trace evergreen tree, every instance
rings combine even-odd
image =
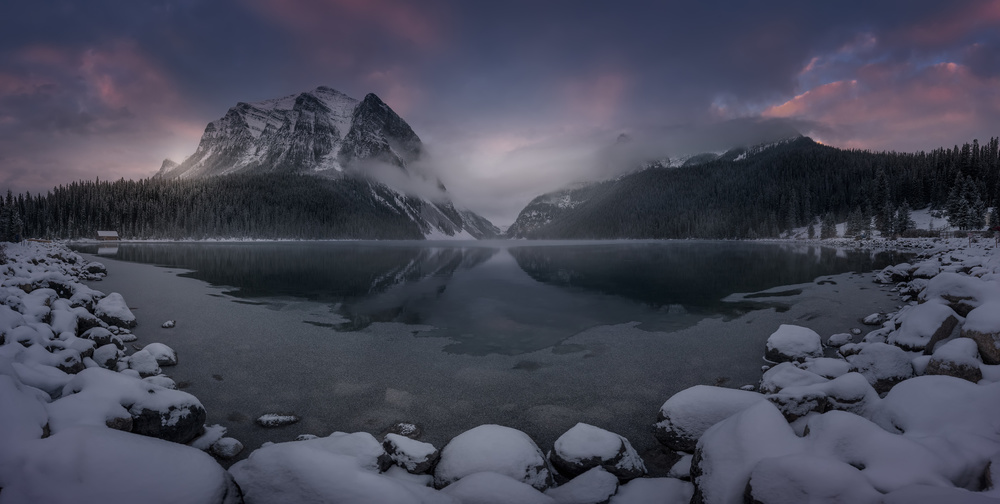
[[[836,224],[833,214],[829,212],[823,215],[820,234],[821,239],[833,238],[837,237]]]
[[[893,228],[893,235],[902,235],[907,231],[914,228],[915,225],[911,217],[911,209],[908,203],[904,199],[904,201],[897,210],[895,214],[895,220]]]

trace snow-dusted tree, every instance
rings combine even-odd
[[[837,237],[836,224],[833,214],[828,212],[823,216],[822,221],[820,233],[821,233],[821,239],[833,238]]]
[[[870,219],[867,218],[862,212],[860,208],[856,208],[849,214],[846,226],[845,236],[857,236],[867,234]]]
[[[893,229],[893,234],[897,235],[901,235],[907,231],[914,228],[915,224],[911,217],[911,209],[908,203],[905,200],[896,211],[895,214]]]

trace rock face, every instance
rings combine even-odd
[[[529,436],[518,430],[497,425],[487,424],[466,431],[452,439],[441,452],[441,457],[435,472],[435,487],[445,487],[469,475],[482,472],[494,472],[527,484],[539,490],[547,489],[552,484],[552,477],[546,460],[539,448]]]
[[[560,473],[572,478],[578,476],[595,467],[600,467],[617,477],[622,482],[646,475],[646,469],[642,460],[627,439],[619,435],[585,423],[579,423],[556,440],[550,458],[553,465]]]
[[[405,186],[421,185],[438,192],[433,199],[423,199],[394,190],[390,202],[372,190],[373,205],[386,205],[393,212],[405,212],[418,226],[424,235],[460,236],[464,232],[475,238],[495,238],[500,230],[484,218],[470,211],[457,209],[450,202],[445,186],[432,175],[420,172],[416,162],[423,152],[422,142],[409,125],[375,94],[368,94],[360,101],[331,88],[321,87],[281,98],[251,103],[240,102],[221,118],[208,124],[195,152],[178,165],[165,163],[155,177],[171,179],[191,179],[234,174],[276,173],[304,174],[329,178],[357,177],[384,181],[398,176],[408,181]],[[388,165],[393,176],[386,176],[373,168],[374,164]]]
[[[775,362],[796,361],[801,362],[807,358],[822,357],[822,345],[820,336],[816,332],[804,327],[792,325],[783,324],[767,339],[765,358],[770,361]]]

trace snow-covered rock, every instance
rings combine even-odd
[[[852,342],[853,338],[853,335],[849,333],[838,333],[830,336],[827,341],[827,345],[834,348],[838,348],[841,346]]]
[[[118,293],[111,293],[96,303],[94,314],[103,321],[110,325],[129,328],[134,328],[136,325],[136,318],[129,309],[123,297]]]
[[[379,474],[377,458],[382,452],[381,445],[371,435],[363,433],[348,434],[336,433],[331,437],[271,444],[255,450],[247,459],[237,462],[229,470],[242,491],[245,504],[269,504],[281,502],[308,504],[380,504],[385,503],[414,504],[456,504],[456,500],[421,485]]]
[[[904,351],[899,347],[882,343],[859,344],[860,349],[858,353],[845,356],[846,360],[851,364],[852,370],[863,375],[879,393],[884,393],[900,382],[914,376],[911,360],[914,356]]]
[[[112,344],[119,349],[124,349],[124,344],[122,340],[119,336],[113,334],[107,329],[100,327],[94,327],[83,332],[80,337],[94,341],[95,345],[99,347],[105,345]]]
[[[163,328],[174,328],[176,324],[175,320],[167,320],[160,326]]]
[[[766,401],[760,401],[714,425],[706,431],[699,441],[692,464],[691,473],[696,489],[693,501],[709,504],[743,502],[743,495],[752,472],[757,463],[765,459],[798,453],[802,451],[804,442],[798,437],[775,406]]]
[[[802,361],[808,358],[819,357],[823,356],[821,338],[815,331],[801,326],[783,324],[767,339],[765,358],[772,362],[795,361]]]
[[[296,415],[273,413],[269,413],[260,416],[256,419],[256,423],[262,427],[269,428],[287,426],[298,422],[301,418]]]
[[[60,398],[47,405],[52,432],[58,432],[76,425],[105,426],[180,443],[186,443],[201,434],[206,416],[205,409],[195,397],[182,391],[166,389],[141,380],[100,368],[89,368],[80,372],[65,385]]]
[[[172,366],[177,364],[177,358],[176,353],[173,349],[166,345],[161,343],[150,343],[141,349],[152,355],[159,366]]]
[[[879,398],[877,393],[864,376],[857,373],[848,373],[827,382],[783,388],[780,392],[768,395],[767,399],[775,405],[790,423],[811,413],[822,413],[832,410],[840,410],[866,416],[873,410]]]
[[[949,306],[961,316],[967,316],[971,310],[979,306],[985,301],[990,300],[1000,299],[1000,284],[978,278],[951,272],[943,272],[928,281],[928,285],[920,294],[920,301],[940,300]]]
[[[142,377],[153,376],[162,373],[156,358],[153,354],[146,350],[140,350],[127,357],[126,361],[129,369],[135,370]]]
[[[803,369],[790,362],[783,362],[767,370],[763,375],[760,383],[758,387],[758,391],[764,394],[771,394],[776,393],[784,388],[792,386],[802,386],[826,382],[828,379],[819,374],[806,369]]]
[[[834,358],[822,357],[824,358],[809,359],[802,363],[797,363],[795,366],[828,379],[836,378],[850,372],[850,364],[845,360],[841,358]]]
[[[573,478],[595,467],[601,467],[624,482],[646,474],[646,468],[641,458],[626,438],[601,428],[583,423],[578,423],[555,440],[553,452],[549,455],[554,468],[564,475]]]
[[[382,445],[386,453],[393,463],[413,474],[426,474],[432,472],[440,457],[440,453],[432,444],[418,441],[394,433],[390,433],[385,435]]]
[[[870,325],[877,326],[882,324],[886,319],[885,314],[875,312],[865,317],[862,321],[865,325]]]
[[[692,496],[695,490],[691,483],[671,478],[638,478],[619,487],[619,492],[610,499],[609,504],[686,504],[692,501]]]
[[[764,400],[764,395],[758,393],[711,386],[698,385],[681,391],[670,397],[659,410],[657,422],[654,427],[654,433],[659,442],[671,450],[693,452],[699,439],[711,426],[756,403]]]
[[[471,474],[482,472],[493,472],[508,476],[540,490],[548,488],[551,484],[552,478],[547,461],[534,441],[526,434],[518,430],[498,425],[489,424],[479,426],[464,432],[455,437],[442,449],[440,459],[435,471],[435,485],[439,487],[447,486]]]
[[[459,502],[473,504],[555,504],[555,499],[542,493],[537,489],[521,481],[499,473],[486,471],[470,474],[443,489],[440,493],[455,498]]]
[[[783,457],[764,459],[754,466],[749,479],[746,494],[749,502],[764,504],[790,504],[810,502],[853,504],[879,504],[883,495],[875,489],[860,470],[847,463],[831,458],[802,455],[791,455]]]
[[[617,492],[619,483],[618,478],[606,471],[602,467],[597,466],[577,476],[563,485],[545,491],[546,495],[550,497],[558,504],[598,504],[607,502]]]
[[[962,329],[962,336],[969,338],[976,342],[978,349],[983,361],[988,364],[1000,364],[1000,296],[987,302],[969,312]]]
[[[55,433],[50,437],[25,443],[11,455],[11,462],[0,471],[1,502],[8,503],[35,503],[58,504],[132,502],[174,504],[179,502],[194,504],[235,504],[240,502],[239,492],[224,469],[209,456],[199,450],[179,444],[100,427],[78,426]]]
[[[906,316],[897,330],[889,334],[887,342],[908,351],[918,351],[931,350],[937,342],[947,339],[962,320],[960,316],[948,306],[942,303],[933,301],[920,304],[907,311]]]
[[[110,343],[97,347],[92,354],[92,359],[100,366],[107,369],[116,369],[118,364],[119,360],[125,356],[125,352],[115,345]]]
[[[228,459],[234,457],[240,453],[244,448],[243,444],[239,441],[231,437],[223,437],[211,445],[210,452],[217,457],[224,459]]]
[[[957,338],[941,345],[932,355],[923,373],[927,375],[946,375],[964,379],[974,383],[978,382],[984,377],[980,367],[982,363],[980,359],[976,341],[968,338]]]

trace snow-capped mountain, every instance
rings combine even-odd
[[[408,124],[374,94],[369,94],[359,101],[331,88],[322,86],[313,90],[275,99],[252,103],[241,102],[229,109],[225,116],[208,124],[195,152],[177,166],[171,166],[166,162],[157,175],[166,178],[190,178],[244,172],[287,172],[304,171],[341,173],[353,162],[374,159],[404,168],[421,154],[421,141]]]
[[[425,236],[436,238],[472,237],[479,238],[495,237],[499,231],[492,223],[470,211],[456,209],[450,202],[444,186],[435,178],[414,171],[413,163],[422,155],[422,142],[412,128],[375,94],[369,93],[360,101],[331,88],[322,86],[313,90],[274,99],[251,103],[241,102],[229,109],[225,116],[208,124],[195,152],[179,164],[166,159],[155,177],[167,179],[194,179],[235,174],[279,173],[302,173],[333,179],[347,177],[368,179],[372,184],[383,185],[371,168],[371,162],[397,166],[404,174],[402,178],[416,185],[433,186],[439,193],[433,201],[390,188],[397,196],[387,199],[381,190],[372,192],[372,204],[386,206],[409,217]]]

